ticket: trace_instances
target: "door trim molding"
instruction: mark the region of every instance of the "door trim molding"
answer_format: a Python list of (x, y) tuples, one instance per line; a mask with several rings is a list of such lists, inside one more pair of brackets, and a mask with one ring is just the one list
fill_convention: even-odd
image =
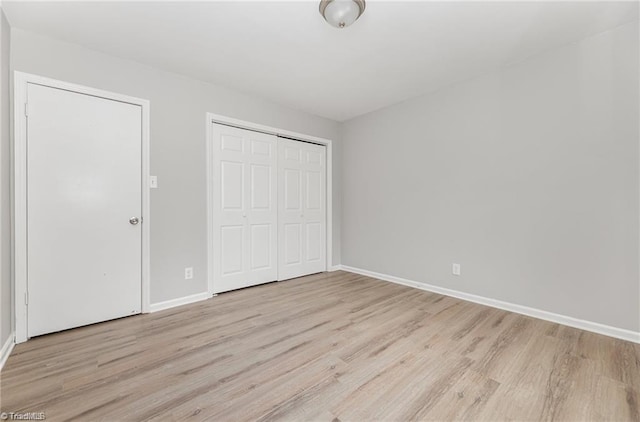
[(13, 268), (14, 286), (14, 316), (16, 343), (22, 343), (28, 339), (27, 320), (28, 316), (26, 300), (27, 296), (27, 214), (26, 123), (27, 84), (31, 83), (140, 106), (142, 111), (142, 164), (142, 258), (142, 301), (141, 308), (143, 313), (150, 312), (150, 229), (151, 225), (150, 212), (149, 172), (150, 166), (150, 102), (147, 100), (66, 82), (31, 74), (15, 71), (13, 75), (14, 95), (14, 126), (13, 183), (14, 195), (13, 218), (13, 248), (14, 264)]
[(333, 244), (333, 202), (332, 187), (333, 169), (332, 165), (333, 157), (332, 140), (255, 123), (208, 112), (206, 116), (206, 158), (207, 180), (207, 270), (208, 291), (210, 295), (214, 295), (213, 284), (213, 259), (212, 255), (213, 247), (212, 231), (214, 226), (212, 206), (213, 202), (212, 187), (213, 151), (211, 147), (212, 141), (212, 124), (216, 123), (283, 137), (291, 139), (314, 143), (326, 146), (326, 255), (325, 271), (329, 271), (333, 266), (332, 248)]

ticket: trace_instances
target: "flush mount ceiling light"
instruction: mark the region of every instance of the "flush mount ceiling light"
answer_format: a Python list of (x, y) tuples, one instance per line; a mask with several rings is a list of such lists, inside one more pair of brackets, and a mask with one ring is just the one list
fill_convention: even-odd
[(365, 0), (321, 0), (319, 7), (319, 11), (326, 21), (333, 26), (339, 28), (343, 28), (350, 25), (354, 22), (361, 16), (365, 9)]

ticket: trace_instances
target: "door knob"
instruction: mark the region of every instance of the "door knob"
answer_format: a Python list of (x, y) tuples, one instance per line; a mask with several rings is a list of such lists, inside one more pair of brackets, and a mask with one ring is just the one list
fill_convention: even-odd
[(136, 225), (140, 222), (139, 221), (138, 217), (133, 217), (129, 219), (129, 223), (132, 225)]

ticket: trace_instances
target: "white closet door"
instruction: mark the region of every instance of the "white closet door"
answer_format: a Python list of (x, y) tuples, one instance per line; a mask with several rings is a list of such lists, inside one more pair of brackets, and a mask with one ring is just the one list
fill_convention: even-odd
[(278, 260), (278, 279), (283, 280), (324, 271), (326, 270), (326, 151), (324, 146), (303, 142), (278, 138), (278, 235), (279, 239)]
[(213, 170), (213, 228), (213, 291), (217, 293), (277, 280), (277, 166), (277, 140), (276, 136), (217, 124), (213, 124), (212, 134)]
[(142, 115), (140, 106), (30, 83), (27, 90), (29, 110), (27, 122), (27, 193), (28, 335), (34, 336), (139, 313), (141, 309), (142, 246), (141, 202), (142, 194), (142, 168), (141, 145)]

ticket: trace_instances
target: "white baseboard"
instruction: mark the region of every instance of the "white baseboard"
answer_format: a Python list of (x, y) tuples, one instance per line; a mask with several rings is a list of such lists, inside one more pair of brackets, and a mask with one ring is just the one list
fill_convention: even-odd
[(343, 265), (342, 264), (341, 269), (347, 271), (398, 284), (444, 295), (516, 313), (596, 333), (633, 342), (640, 343), (640, 333), (625, 329), (610, 326), (537, 309), (463, 292), (405, 279), (393, 276)]
[(14, 336), (15, 338), (14, 332), (11, 332), (8, 338), (0, 350), (0, 371), (3, 368), (15, 345)]
[(208, 299), (212, 296), (208, 292), (200, 293), (184, 297), (161, 302), (150, 305), (150, 312), (155, 312), (168, 309), (179, 306), (188, 304), (193, 303), (204, 300)]
[(332, 265), (328, 270), (328, 272), (331, 272), (338, 271), (342, 269), (342, 266), (340, 265)]

